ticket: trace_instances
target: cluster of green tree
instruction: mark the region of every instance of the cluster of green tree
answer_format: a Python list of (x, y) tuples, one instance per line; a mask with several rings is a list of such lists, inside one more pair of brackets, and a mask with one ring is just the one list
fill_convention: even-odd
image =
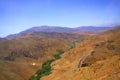
[(54, 55), (54, 58), (56, 59), (49, 60), (45, 62), (42, 64), (42, 68), (36, 72), (37, 73), (28, 80), (39, 80), (41, 77), (51, 74), (51, 63), (56, 60), (61, 58), (61, 54), (65, 53), (63, 52), (65, 51), (60, 50), (59, 49), (58, 54)]
[(76, 41), (73, 41), (71, 46), (70, 49), (77, 47), (76, 46), (76, 42), (78, 41), (74, 40)]
[[(54, 59), (50, 60), (47, 61), (42, 64), (42, 68), (36, 72), (37, 73), (28, 80), (40, 80), (41, 77), (51, 74), (51, 69), (52, 71), (51, 67), (51, 63), (56, 60), (61, 58), (61, 55), (65, 52), (61, 50), (58, 50), (58, 53), (54, 55)], [(75, 40), (72, 44), (70, 49), (75, 48), (76, 42)]]
[(53, 59), (51, 60), (49, 60), (43, 63), (42, 65), (42, 69), (39, 70), (35, 73), (37, 74), (33, 76), (28, 80), (39, 80), (41, 77), (51, 74), (51, 66), (50, 66), (53, 61), (55, 60)]
[(57, 55), (56, 53), (54, 56), (54, 57), (56, 60), (61, 58), (61, 56), (64, 52), (65, 51), (59, 50)]

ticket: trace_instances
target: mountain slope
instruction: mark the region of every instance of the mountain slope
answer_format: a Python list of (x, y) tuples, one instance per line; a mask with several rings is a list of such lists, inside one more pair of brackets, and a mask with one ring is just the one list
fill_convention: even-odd
[(73, 28), (64, 27), (54, 26), (41, 26), (39, 27), (34, 27), (27, 30), (23, 31), (23, 33), (30, 32), (59, 32), (63, 33), (63, 32), (67, 33), (80, 32), (93, 32), (96, 31), (94, 32), (107, 29), (111, 28), (109, 27), (103, 27), (89, 26), (84, 26)]
[(90, 26), (86, 26), (74, 28), (63, 27), (55, 26), (41, 26), (37, 27), (33, 27), (24, 31), (21, 32), (17, 34), (9, 35), (5, 38), (19, 37), (27, 33), (41, 32), (51, 32), (64, 33), (80, 33), (83, 32), (81, 33), (89, 32), (93, 33), (94, 32), (98, 32), (104, 30), (110, 29), (112, 27), (100, 27)]
[(48, 76), (42, 78), (41, 80), (119, 80), (120, 78), (120, 28), (116, 28), (118, 29), (113, 29), (104, 33), (96, 35), (91, 35), (90, 37), (86, 37), (84, 40), (80, 41), (77, 43), (75, 48), (71, 50), (66, 52), (66, 53), (62, 55), (62, 58), (52, 63), (52, 74), (51, 74)]
[(0, 42), (0, 71), (1, 71), (0, 75), (0, 79), (3, 80), (28, 80), (40, 67), (41, 69), (41, 64), (47, 60), (51, 59), (58, 51), (66, 51), (70, 46), (73, 41), (79, 39), (83, 39), (85, 35), (71, 34), (65, 33), (47, 32), (34, 32), (32, 33), (25, 33), (24, 35), (17, 37), (15, 37), (7, 39), (1, 39)]
[[(0, 71), (1, 71), (0, 75), (0, 79), (3, 80), (27, 80), (36, 73), (36, 72), (39, 68), (40, 70), (42, 65), (45, 61), (53, 59), (55, 54), (56, 54), (60, 51), (66, 52), (62, 55), (61, 59), (59, 59), (51, 64), (52, 68), (52, 72), (49, 76), (43, 77), (42, 76), (41, 80), (71, 80), (69, 79), (76, 80), (80, 80), (78, 79), (85, 80), (119, 80), (119, 60), (120, 45), (119, 40), (120, 42), (119, 34), (120, 36), (120, 30), (119, 28), (115, 29), (111, 29), (107, 31), (103, 31), (104, 28), (100, 29), (97, 30), (97, 32), (101, 31), (103, 33), (96, 34), (93, 32), (97, 29), (84, 28), (85, 30), (90, 29), (90, 30), (84, 33), (78, 32), (77, 32), (79, 28), (74, 29), (62, 28), (57, 28), (59, 27), (47, 29), (50, 27), (42, 27), (48, 30), (39, 31), (42, 29), (40, 27), (36, 28), (24, 31), (18, 34), (13, 35), (5, 39), (0, 39)], [(71, 44), (75, 41), (77, 41), (76, 45), (75, 45), (70, 49)], [(90, 34), (89, 31), (93, 31)], [(82, 28), (83, 32), (85, 31)], [(114, 64), (117, 62), (118, 64)], [(113, 75), (115, 76), (110, 76)]]

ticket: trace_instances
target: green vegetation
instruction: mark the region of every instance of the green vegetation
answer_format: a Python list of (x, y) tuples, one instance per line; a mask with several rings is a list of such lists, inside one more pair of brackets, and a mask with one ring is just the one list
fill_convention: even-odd
[(51, 66), (50, 66), (53, 61), (55, 60), (53, 59), (51, 60), (49, 60), (43, 63), (42, 65), (42, 69), (39, 70), (35, 73), (37, 74), (33, 76), (28, 80), (39, 80), (41, 77), (51, 74)]
[(113, 43), (115, 41), (111, 40), (107, 40), (108, 43)]
[[(51, 69), (52, 71), (51, 67), (51, 63), (56, 60), (61, 58), (61, 55), (65, 52), (61, 50), (58, 50), (58, 54), (55, 54), (54, 57), (56, 59), (49, 60), (45, 62), (42, 64), (42, 68), (38, 70), (34, 76), (33, 76), (28, 80), (40, 80), (41, 77), (46, 76), (50, 74), (51, 74)], [(75, 40), (72, 44), (71, 48), (69, 49), (75, 48), (76, 41)]]
[(57, 55), (56, 53), (54, 56), (55, 59), (49, 60), (45, 62), (42, 64), (42, 68), (35, 73), (37, 74), (33, 76), (28, 80), (40, 80), (41, 77), (46, 76), (50, 74), (51, 74), (51, 63), (56, 60), (61, 58), (61, 54), (65, 53), (63, 52), (65, 51), (59, 50)]
[(64, 52), (65, 51), (59, 50), (57, 55), (56, 53), (54, 56), (54, 57), (56, 60), (61, 58), (61, 56)]
[(73, 42), (70, 48), (71, 49), (76, 47), (76, 42), (78, 41), (73, 41)]
[(85, 79), (88, 80), (90, 80), (90, 78)]

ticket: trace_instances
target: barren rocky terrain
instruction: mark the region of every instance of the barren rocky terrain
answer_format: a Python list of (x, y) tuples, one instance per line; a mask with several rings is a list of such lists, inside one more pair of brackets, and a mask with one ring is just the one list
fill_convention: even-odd
[(100, 33), (92, 32), (83, 32), (68, 33), (60, 32), (27, 32), (23, 33), (19, 36), (12, 35), (12, 38), (11, 36), (6, 38), (0, 38), (0, 72), (1, 70), (0, 76), (0, 80), (120, 80), (120, 27), (117, 27), (113, 29), (103, 30), (98, 32)]

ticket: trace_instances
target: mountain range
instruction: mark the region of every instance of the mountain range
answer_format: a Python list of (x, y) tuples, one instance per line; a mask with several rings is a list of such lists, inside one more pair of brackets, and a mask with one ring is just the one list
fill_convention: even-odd
[[(84, 27), (72, 28), (52, 26), (42, 26), (38, 27), (34, 27), (21, 32), (17, 34), (10, 35), (4, 38), (0, 38), (0, 72), (1, 70), (0, 76), (0, 80), (119, 80), (120, 78), (120, 26), (116, 27), (95, 27), (89, 26)], [(54, 62), (49, 62), (52, 60)]]
[(84, 26), (73, 28), (64, 27), (54, 26), (41, 26), (37, 27), (33, 27), (29, 29), (23, 31), (17, 34), (9, 35), (5, 38), (17, 37), (23, 35), (27, 33), (40, 32), (52, 32), (65, 33), (77, 33), (81, 32), (79, 33), (83, 32), (83, 33), (87, 32), (91, 33), (90, 32), (94, 33), (92, 32), (98, 32), (102, 30), (106, 30), (112, 27), (103, 27), (89, 26)]

